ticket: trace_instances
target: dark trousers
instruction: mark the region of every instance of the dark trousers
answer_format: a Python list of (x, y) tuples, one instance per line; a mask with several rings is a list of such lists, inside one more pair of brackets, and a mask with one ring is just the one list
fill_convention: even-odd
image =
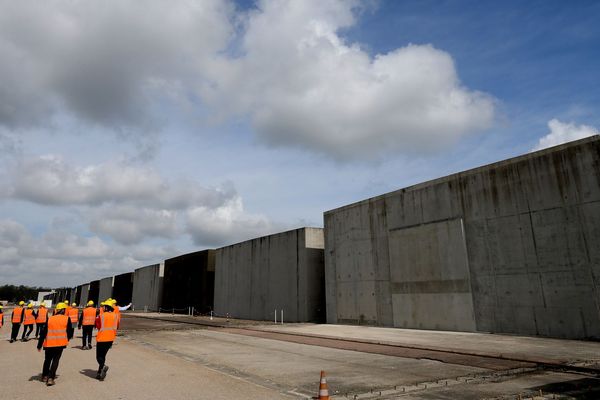
[(22, 335), (22, 339), (26, 339), (24, 338), (27, 337), (27, 339), (32, 332), (33, 330), (33, 324), (29, 324), (31, 325), (24, 325), (24, 327)]
[(18, 334), (21, 324), (19, 323), (13, 323), (12, 325), (11, 340), (17, 340)]
[(47, 323), (37, 323), (36, 326), (35, 338), (39, 337), (40, 334), (43, 329), (45, 328), (46, 324)]
[(105, 365), (106, 355), (108, 351), (111, 347), (113, 343), (114, 342), (97, 342), (96, 347), (96, 358), (99, 365), (98, 372), (100, 372), (104, 366)]
[(45, 349), (45, 360), (44, 360), (42, 376), (46, 376), (53, 379), (56, 377), (56, 373), (59, 363), (64, 347), (49, 347)]
[(85, 325), (83, 326), (82, 327), (82, 344), (85, 348), (86, 344), (91, 346), (92, 338), (92, 334), (94, 327), (94, 325)]

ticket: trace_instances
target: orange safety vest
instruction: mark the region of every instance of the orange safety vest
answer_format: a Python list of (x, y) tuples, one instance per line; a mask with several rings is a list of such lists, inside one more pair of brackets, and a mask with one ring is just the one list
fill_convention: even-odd
[(60, 347), (68, 345), (67, 326), (69, 319), (67, 316), (58, 314), (51, 317), (48, 319), (47, 335), (44, 341), (43, 346), (44, 348), (53, 347)]
[(76, 324), (78, 320), (78, 309), (73, 307), (70, 307), (67, 311), (66, 315), (70, 318), (72, 324)]
[(94, 307), (86, 307), (83, 311), (82, 325), (87, 326), (91, 325), (95, 325), (96, 312), (96, 308)]
[(2, 327), (3, 323), (3, 314), (4, 313), (0, 312), (0, 328)]
[(118, 305), (115, 304), (114, 308), (114, 312), (117, 316), (117, 322), (118, 326), (120, 325), (121, 315)]
[(38, 309), (38, 315), (35, 322), (37, 323), (35, 324), (42, 324), (47, 322), (47, 318), (48, 310), (44, 307), (42, 307)]
[(21, 323), (21, 319), (23, 311), (23, 307), (19, 307), (14, 309), (12, 320), (12, 323)]
[(25, 312), (23, 325), (33, 325), (35, 322), (35, 318), (33, 314), (33, 309), (26, 309)]
[(117, 331), (117, 323), (118, 319), (116, 314), (112, 312), (105, 312), (99, 316), (101, 324), (97, 334), (96, 342), (111, 342), (115, 339)]

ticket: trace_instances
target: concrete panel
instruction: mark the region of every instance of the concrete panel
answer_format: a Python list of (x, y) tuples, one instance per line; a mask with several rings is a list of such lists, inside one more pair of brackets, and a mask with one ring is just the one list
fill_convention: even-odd
[(393, 301), (394, 323), (394, 327), (407, 328), (464, 331), (475, 331), (476, 327), (474, 318), (472, 300), (470, 293), (414, 293), (396, 294), (392, 295)]
[(176, 309), (180, 312), (187, 312), (188, 307), (194, 307), (196, 313), (207, 314), (213, 309), (215, 266), (215, 250), (204, 250), (187, 254), (165, 260), (164, 265), (163, 294), (162, 299), (161, 308), (169, 310)]
[(102, 301), (113, 297), (113, 293), (114, 277), (108, 277), (101, 279), (99, 283), (99, 300)]
[[(89, 287), (88, 297), (88, 301), (90, 300), (94, 301), (94, 304), (99, 304), (99, 296), (100, 282), (99, 280), (95, 280), (90, 282)], [(106, 299), (102, 299), (103, 302)]]
[(137, 268), (134, 272), (132, 296), (132, 307), (137, 310), (158, 311), (161, 304), (162, 297), (164, 270), (164, 263)]
[(232, 317), (259, 320), (273, 320), (275, 310), (284, 310), (284, 320), (289, 322), (322, 321), (325, 317), (323, 269), (323, 249), (318, 247), (324, 244), (323, 231), (317, 228), (303, 228), (251, 240), (217, 249), (216, 254), (215, 299), (215, 312), (220, 315), (230, 314)]
[(82, 305), (86, 305), (89, 300), (88, 295), (89, 297), (89, 290), (90, 286), (89, 283), (87, 284), (82, 285), (82, 288), (80, 302)]
[(132, 271), (128, 273), (121, 274), (114, 277), (113, 294), (112, 298), (117, 299), (118, 305), (129, 305), (132, 301), (133, 281), (134, 275)]

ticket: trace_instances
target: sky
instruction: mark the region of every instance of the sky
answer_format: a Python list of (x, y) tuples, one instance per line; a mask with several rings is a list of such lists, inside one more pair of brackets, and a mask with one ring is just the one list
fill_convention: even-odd
[(134, 1), (0, 0), (0, 284), (21, 284), (52, 287), (73, 286), (156, 263), (184, 253), (218, 247), (303, 226), (323, 227), (323, 212), (410, 185), (599, 133), (600, 123), (600, 3), (596, 1), (485, 1), (262, 0)]

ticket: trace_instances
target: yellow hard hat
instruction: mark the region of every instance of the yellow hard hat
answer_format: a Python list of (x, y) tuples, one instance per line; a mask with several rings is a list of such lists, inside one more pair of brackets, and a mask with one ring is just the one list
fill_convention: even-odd
[(94, 305), (94, 301), (91, 300), (87, 302), (88, 307), (89, 306), (93, 306)]
[(27, 307), (29, 308), (33, 308), (33, 304), (31, 303), (29, 303)]
[(25, 304), (25, 302), (24, 301), (20, 301), (19, 304), (19, 306), (21, 306)]
[(115, 299), (110, 299), (111, 306), (112, 305), (113, 305), (117, 304), (117, 300)]
[(72, 303), (71, 306), (73, 307), (77, 307), (77, 304), (76, 303)]
[(65, 309), (68, 307), (63, 303), (58, 303), (56, 306), (56, 310), (60, 310)]
[(45, 303), (43, 302), (42, 303), (41, 302), (39, 306), (41, 307), (44, 307), (45, 309)]

